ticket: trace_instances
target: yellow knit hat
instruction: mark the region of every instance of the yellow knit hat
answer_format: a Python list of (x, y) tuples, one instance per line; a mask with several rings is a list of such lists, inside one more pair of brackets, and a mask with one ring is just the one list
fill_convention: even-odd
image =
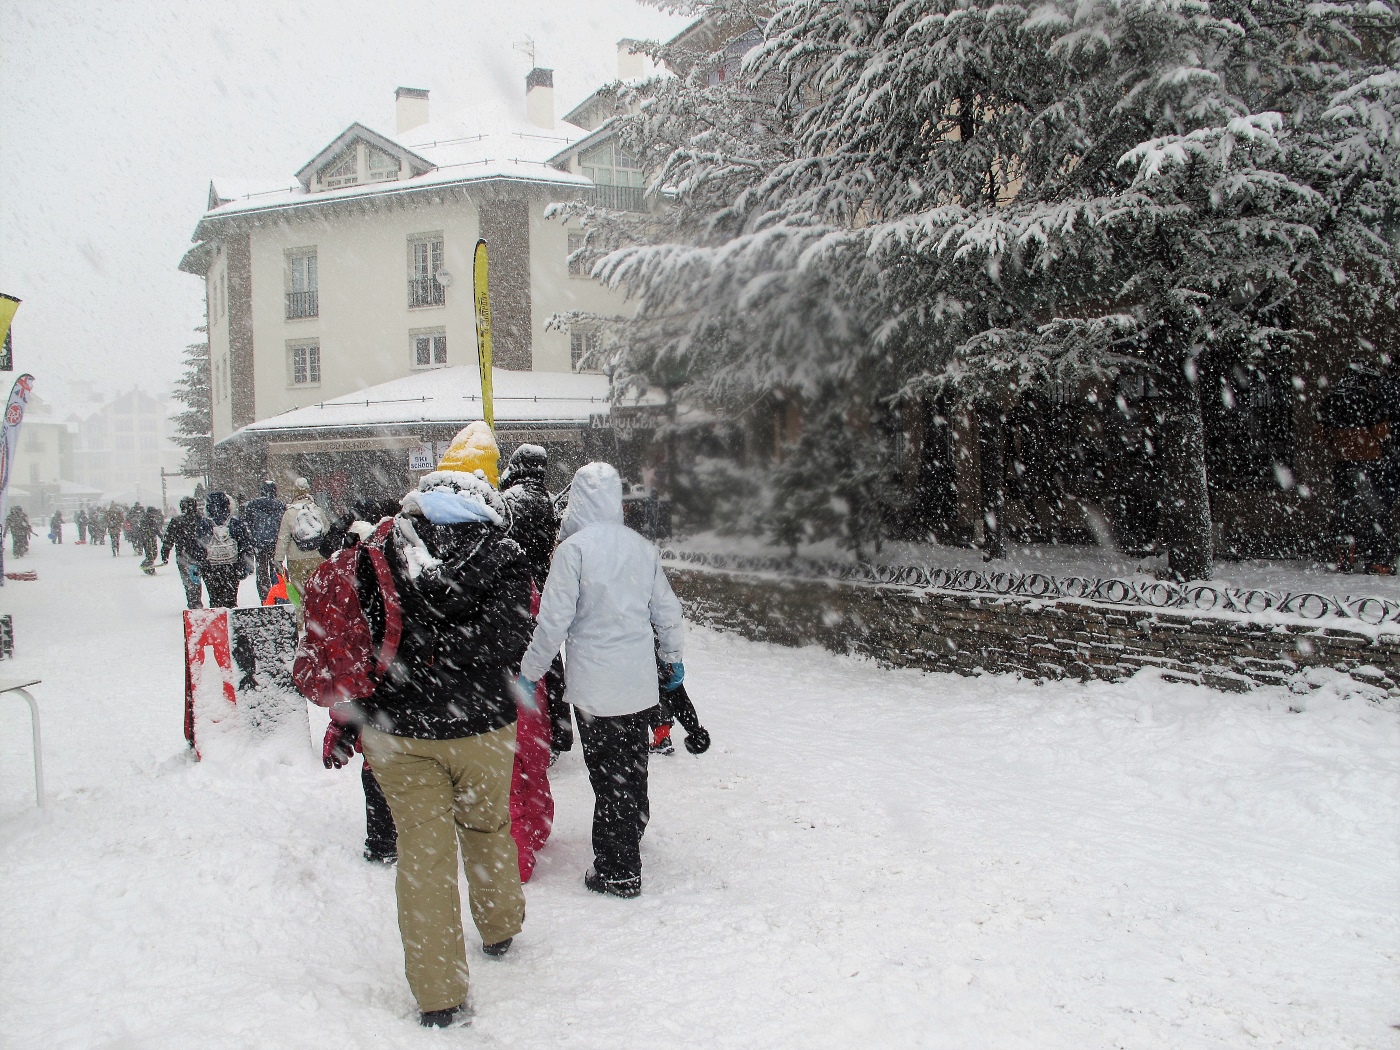
[(499, 482), (499, 450), (490, 427), (483, 421), (472, 421), (457, 434), (438, 465), (438, 471), (452, 471), (470, 473), (479, 469), (483, 471), (488, 481), (495, 487)]

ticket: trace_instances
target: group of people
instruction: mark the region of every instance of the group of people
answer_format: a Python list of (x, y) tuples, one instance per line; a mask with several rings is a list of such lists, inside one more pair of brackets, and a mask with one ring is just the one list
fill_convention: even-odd
[[(84, 505), (75, 513), (73, 520), (80, 544), (97, 546), (110, 545), (113, 556), (119, 556), (124, 537), (133, 553), (144, 556), (141, 568), (151, 574), (165, 523), (165, 514), (156, 506), (144, 507), (137, 502), (127, 507), (115, 502), (104, 507)], [(35, 534), (29, 518), (21, 507), (15, 505), (6, 516), (6, 530), (11, 534), (15, 555), (22, 556), (27, 553), (28, 541)], [(60, 508), (50, 517), (48, 538), (52, 544), (62, 544), (66, 522), (63, 512)]]
[[(710, 744), (684, 691), (683, 618), (653, 545), (623, 524), (621, 479), (609, 464), (589, 463), (575, 473), (562, 521), (544, 485), (546, 450), (526, 444), (515, 451), (501, 476), (495, 437), (483, 422), (461, 431), (435, 469), (404, 496), (393, 522), (358, 523), (349, 542), (358, 543), (353, 586), (377, 652), (392, 635), (398, 646), (369, 695), (333, 705), (323, 753), (328, 766), (343, 766), (357, 749), (364, 753), (369, 859), (398, 861), (396, 888), (407, 978), (425, 1026), (453, 1027), (469, 1021), (467, 961), (458, 887), (459, 853), (466, 873), (471, 913), (486, 956), (503, 956), (524, 924), (524, 890), (553, 811), (532, 811), (530, 777), (546, 780), (549, 752), (571, 748), (573, 712), (595, 798), (592, 835), (594, 863), (583, 878), (588, 890), (621, 898), (635, 898), (642, 889), (640, 843), (649, 818), (647, 768), (664, 697), (689, 733), (686, 748), (698, 755)], [(347, 570), (338, 559), (325, 572)]]
[[(206, 591), (210, 607), (237, 607), (240, 582), (255, 575), (259, 601), (264, 603), (277, 586), (301, 592), (309, 575), (338, 542), (331, 524), (315, 502), (307, 479), (297, 478), (293, 500), (285, 505), (277, 497), (277, 485), (266, 481), (259, 496), (245, 502), (236, 515), (233, 499), (223, 491), (209, 492), (201, 505), (195, 497), (182, 498), (177, 515), (166, 525), (160, 547), (160, 564), (168, 564), (173, 553), (190, 608), (202, 608)], [(282, 597), (291, 597), (290, 591), (282, 591)]]

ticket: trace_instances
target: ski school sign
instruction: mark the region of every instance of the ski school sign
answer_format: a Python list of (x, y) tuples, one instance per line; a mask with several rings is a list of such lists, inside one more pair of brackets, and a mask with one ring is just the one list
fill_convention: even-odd
[(293, 685), (291, 673), (297, 634), (290, 604), (251, 608), (186, 610), (184, 614), (185, 656), (185, 738), (201, 759), (210, 742), (236, 736), (249, 741), (280, 737), (305, 748), (309, 741), (309, 723), (304, 700)]

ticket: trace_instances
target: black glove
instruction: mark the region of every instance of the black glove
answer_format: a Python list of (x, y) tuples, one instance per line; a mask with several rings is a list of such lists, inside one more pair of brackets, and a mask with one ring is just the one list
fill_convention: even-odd
[(705, 728), (698, 726), (693, 730), (688, 730), (684, 742), (685, 747), (690, 754), (700, 755), (709, 749), (711, 742), (711, 736)]

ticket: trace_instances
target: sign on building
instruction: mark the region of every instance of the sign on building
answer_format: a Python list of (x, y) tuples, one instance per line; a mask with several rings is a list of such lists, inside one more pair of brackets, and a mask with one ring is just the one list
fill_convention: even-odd
[(408, 470), (413, 471), (431, 471), (435, 468), (437, 461), (434, 455), (434, 446), (430, 443), (421, 443), (408, 449)]

